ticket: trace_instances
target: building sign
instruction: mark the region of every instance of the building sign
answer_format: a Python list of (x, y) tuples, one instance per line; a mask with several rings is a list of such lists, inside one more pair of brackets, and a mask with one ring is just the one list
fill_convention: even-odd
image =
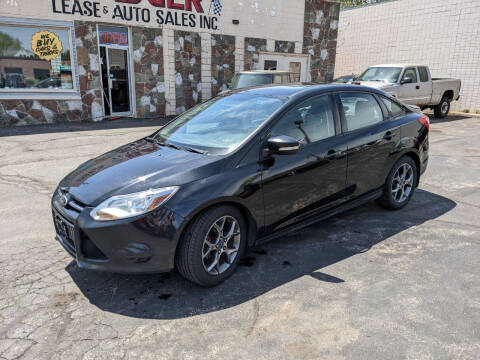
[(40, 59), (49, 61), (57, 59), (61, 54), (63, 49), (61, 40), (59, 38), (56, 34), (50, 31), (41, 31), (35, 33), (32, 37), (31, 46), (33, 51)]
[(51, 0), (53, 13), (60, 14), (72, 15), (83, 18), (99, 18), (104, 21), (128, 23), (142, 23), (154, 26), (162, 25), (211, 30), (219, 30), (218, 25), (219, 17), (222, 12), (222, 0), (114, 0), (112, 4), (107, 4), (103, 1), (79, 0)]

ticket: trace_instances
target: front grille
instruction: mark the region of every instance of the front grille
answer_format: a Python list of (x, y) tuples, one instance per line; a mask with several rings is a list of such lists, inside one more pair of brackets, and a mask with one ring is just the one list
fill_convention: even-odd
[(85, 206), (82, 204), (72, 199), (70, 199), (70, 201), (68, 203), (67, 208), (70, 208), (80, 213), (82, 212)]
[(53, 216), (54, 224), (57, 235), (62, 242), (65, 247), (71, 254), (75, 256), (76, 252), (74, 240), (75, 236), (74, 225), (62, 216), (57, 212), (53, 210)]

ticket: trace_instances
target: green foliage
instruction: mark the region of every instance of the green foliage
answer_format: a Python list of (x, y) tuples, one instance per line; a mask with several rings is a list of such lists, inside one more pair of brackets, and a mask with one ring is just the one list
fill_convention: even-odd
[(22, 45), (19, 39), (15, 39), (8, 34), (3, 32), (0, 32), (0, 56), (6, 56), (11, 55), (16, 52), (22, 49)]
[(351, 7), (362, 6), (371, 4), (378, 3), (386, 1), (392, 1), (390, 0), (339, 0), (340, 4), (341, 4), (341, 8), (347, 8)]
[(466, 113), (470, 113), (470, 109), (465, 109), (461, 112)]

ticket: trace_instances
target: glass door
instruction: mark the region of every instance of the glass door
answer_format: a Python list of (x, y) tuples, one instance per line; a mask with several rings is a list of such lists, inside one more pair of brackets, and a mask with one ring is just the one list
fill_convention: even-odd
[(128, 51), (123, 49), (108, 48), (108, 54), (107, 52), (108, 62), (109, 83), (111, 111), (112, 115), (126, 114), (131, 112), (130, 101), (130, 88), (129, 83), (128, 60)]
[(103, 26), (99, 26), (99, 37), (101, 64), (101, 74), (105, 115), (109, 116), (128, 115), (132, 114), (131, 97), (130, 74), (129, 64), (128, 31), (124, 28), (120, 28)]

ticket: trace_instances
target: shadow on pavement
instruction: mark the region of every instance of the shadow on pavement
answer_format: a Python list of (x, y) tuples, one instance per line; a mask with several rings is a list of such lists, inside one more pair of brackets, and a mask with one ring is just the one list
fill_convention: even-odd
[[(67, 266), (67, 270), (84, 295), (101, 310), (137, 318), (162, 319), (177, 319), (222, 310), (244, 303), (285, 284), (304, 276), (310, 276), (318, 281), (318, 286), (325, 282), (336, 284), (345, 282), (345, 280), (322, 272), (323, 268), (358, 254), (366, 252), (373, 246), (393, 236), (425, 222), (437, 218), (455, 208), (456, 203), (444, 197), (418, 189), (410, 204), (404, 210), (393, 212), (384, 210), (374, 203), (369, 204), (311, 226), (291, 236), (284, 237), (249, 251), (234, 275), (224, 283), (214, 288), (201, 288), (185, 280), (177, 273), (154, 275), (137, 275), (133, 276), (92, 272), (78, 268), (74, 262)], [(416, 236), (409, 239), (412, 243), (416, 241)]]
[(62, 123), (52, 124), (46, 124), (22, 126), (6, 128), (0, 128), (0, 137), (7, 136), (15, 136), (32, 135), (52, 133), (87, 131), (130, 128), (149, 127), (162, 126), (172, 118), (137, 119), (133, 118), (123, 118), (118, 120), (95, 122)]
[(471, 117), (460, 115), (449, 115), (445, 118), (436, 118), (433, 113), (427, 112), (424, 113), (429, 116), (431, 124), (444, 123), (445, 123), (470, 119)]

